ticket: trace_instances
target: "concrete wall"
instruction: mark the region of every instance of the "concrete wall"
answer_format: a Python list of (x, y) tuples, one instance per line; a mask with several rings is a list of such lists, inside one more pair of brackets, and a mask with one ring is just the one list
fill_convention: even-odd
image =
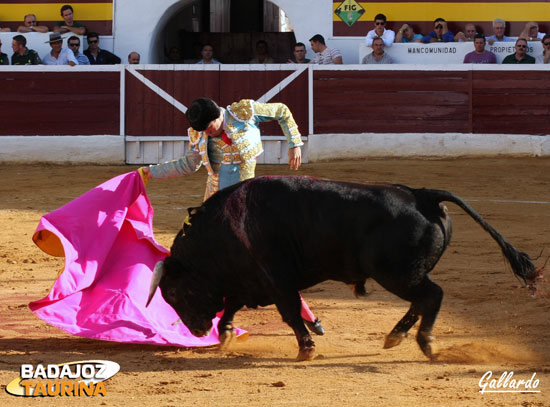
[(26, 162), (73, 163), (114, 164), (125, 164), (124, 136), (98, 136), (1, 136), (0, 141), (0, 163), (11, 162)]
[(358, 159), (372, 157), (423, 157), (427, 158), (493, 156), (523, 156), (550, 157), (550, 136), (480, 134), (461, 134), (457, 133), (439, 134), (401, 134), (381, 134), (365, 133), (363, 134), (322, 134), (309, 136), (309, 162), (315, 162), (339, 159)]

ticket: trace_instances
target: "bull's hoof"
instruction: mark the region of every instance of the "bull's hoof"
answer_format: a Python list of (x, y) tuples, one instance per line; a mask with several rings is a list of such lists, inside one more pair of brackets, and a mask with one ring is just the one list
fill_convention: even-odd
[(224, 349), (225, 349), (235, 340), (236, 336), (232, 326), (231, 325), (230, 329), (226, 329), (219, 334), (219, 342), (220, 340), (219, 348), (223, 350)]
[(433, 343), (435, 338), (431, 333), (422, 332), (418, 332), (417, 338), (417, 342), (419, 345), (423, 353), (432, 361), (436, 360), (436, 356)]
[(385, 342), (383, 347), (384, 349), (388, 349), (396, 346), (400, 344), (405, 337), (407, 337), (407, 333), (405, 332), (400, 332), (396, 333), (392, 332), (386, 336)]
[(301, 361), (308, 361), (313, 359), (315, 353), (315, 349), (312, 345), (312, 347), (301, 348), (296, 359), (296, 361), (300, 362)]

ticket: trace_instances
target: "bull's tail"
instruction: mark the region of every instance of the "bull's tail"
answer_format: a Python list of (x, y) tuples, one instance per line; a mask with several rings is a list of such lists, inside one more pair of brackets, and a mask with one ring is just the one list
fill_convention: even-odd
[(519, 251), (491, 226), (469, 205), (461, 198), (450, 192), (442, 190), (418, 189), (415, 194), (420, 202), (429, 203), (434, 201), (438, 204), (443, 201), (451, 202), (459, 206), (490, 234), (500, 247), (504, 256), (508, 261), (514, 274), (519, 278), (527, 285), (531, 287), (540, 276), (540, 272), (538, 271), (527, 253)]

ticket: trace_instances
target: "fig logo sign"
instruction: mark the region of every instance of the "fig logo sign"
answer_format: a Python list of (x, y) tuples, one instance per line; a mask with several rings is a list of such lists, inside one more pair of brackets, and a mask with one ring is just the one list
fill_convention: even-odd
[(6, 392), (12, 395), (28, 397), (52, 396), (66, 396), (70, 397), (106, 395), (105, 381), (115, 375), (120, 370), (120, 366), (115, 362), (102, 360), (70, 362), (57, 365), (53, 364), (43, 365), (22, 364), (20, 370), (20, 376), (9, 383), (6, 388)]

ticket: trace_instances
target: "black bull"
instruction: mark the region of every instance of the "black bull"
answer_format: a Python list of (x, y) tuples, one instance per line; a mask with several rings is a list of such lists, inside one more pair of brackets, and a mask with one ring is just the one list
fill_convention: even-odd
[(149, 302), (159, 284), (164, 298), (195, 336), (207, 335), (217, 311), (225, 310), (218, 327), (222, 344), (233, 336), (232, 319), (242, 306), (253, 307), (275, 304), (283, 319), (294, 330), (299, 346), (298, 360), (312, 359), (314, 352), (314, 343), (301, 318), (299, 291), (326, 280), (340, 281), (352, 285), (356, 295), (365, 294), (364, 283), (371, 277), (390, 292), (411, 303), (411, 307), (386, 338), (384, 347), (389, 348), (399, 344), (413, 325), (421, 318), (416, 341), (425, 355), (432, 358), (432, 329), (442, 301), (443, 291), (428, 275), (443, 254), (451, 239), (451, 222), (443, 201), (455, 203), (487, 231), (498, 244), (516, 276), (528, 284), (533, 284), (537, 277), (537, 272), (528, 255), (518, 251), (476, 213), (464, 200), (448, 191), (410, 188), (406, 186), (381, 183), (355, 183), (324, 180), (307, 177), (258, 177), (221, 190), (197, 208), (189, 209), (190, 218), (175, 238), (170, 255), (155, 268)]

